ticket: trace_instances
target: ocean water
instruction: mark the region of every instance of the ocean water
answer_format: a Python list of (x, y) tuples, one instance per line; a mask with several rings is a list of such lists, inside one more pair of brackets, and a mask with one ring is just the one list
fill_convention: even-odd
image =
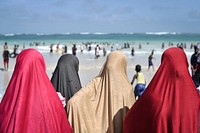
[[(9, 45), (9, 49), (12, 50), (15, 44), (20, 46), (18, 47), (22, 49), (23, 45), (27, 48), (28, 47), (30, 47), (30, 44), (39, 44), (36, 48), (42, 52), (49, 52), (49, 48), (50, 44), (54, 44), (54, 50), (56, 47), (55, 45), (59, 43), (61, 48), (65, 45), (67, 45), (69, 49), (71, 48), (73, 44), (76, 44), (79, 49), (80, 45), (89, 42), (92, 44), (92, 47), (95, 47), (97, 43), (101, 46), (106, 44), (107, 48), (108, 48), (112, 46), (116, 49), (119, 49), (123, 47), (125, 42), (126, 43), (130, 43), (130, 47), (135, 47), (133, 48), (138, 49), (138, 45), (141, 44), (142, 46), (142, 50), (140, 50), (140, 53), (148, 52), (152, 50), (153, 49), (159, 52), (161, 50), (162, 53), (161, 44), (163, 43), (165, 44), (165, 48), (170, 44), (168, 43), (172, 43), (175, 45), (182, 43), (186, 43), (187, 49), (189, 48), (191, 44), (196, 44), (200, 43), (200, 34), (178, 33), (174, 33), (163, 32), (153, 33), (147, 32), (149, 33), (109, 33), (111, 34), (97, 33), (92, 34), (90, 33), (77, 33), (55, 34), (0, 34), (0, 44), (3, 46), (6, 41)], [(0, 50), (4, 49), (0, 46)]]

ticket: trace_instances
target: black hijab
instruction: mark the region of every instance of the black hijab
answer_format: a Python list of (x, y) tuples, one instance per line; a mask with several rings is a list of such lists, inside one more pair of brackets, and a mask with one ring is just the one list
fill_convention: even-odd
[(66, 105), (68, 101), (81, 87), (81, 85), (79, 76), (78, 72), (79, 68), (79, 61), (77, 57), (71, 54), (64, 54), (66, 55), (62, 55), (59, 59), (56, 67), (52, 77), (51, 80), (52, 83), (57, 92), (60, 92), (62, 95), (66, 100)]

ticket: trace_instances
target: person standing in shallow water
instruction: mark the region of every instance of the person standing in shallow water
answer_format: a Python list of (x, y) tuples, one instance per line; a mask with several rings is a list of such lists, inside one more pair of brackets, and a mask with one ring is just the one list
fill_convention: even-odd
[(17, 50), (18, 50), (18, 46), (16, 45), (14, 45), (13, 51), (10, 55), (11, 58), (14, 58), (18, 55)]
[(103, 47), (103, 56), (105, 57), (107, 53), (106, 49), (107, 48)]
[(66, 55), (67, 51), (67, 45), (65, 45), (64, 48), (64, 52)]
[(5, 71), (7, 71), (9, 67), (9, 61), (10, 53), (8, 49), (8, 46), (5, 46), (4, 49), (2, 56), (3, 56), (4, 68)]
[(56, 53), (60, 52), (59, 51), (59, 44), (60, 46), (59, 42), (56, 46)]
[(5, 49), (8, 49), (8, 46), (6, 41), (3, 48)]
[(152, 51), (148, 58), (148, 71), (152, 65), (152, 69), (154, 70), (154, 65), (152, 60), (155, 58), (153, 58), (154, 50), (152, 50)]
[(134, 56), (134, 51), (135, 53), (134, 48), (135, 47), (132, 47), (131, 51), (131, 55)]
[(76, 56), (76, 50), (77, 52), (76, 44), (73, 44), (72, 50), (72, 54)]
[(100, 53), (100, 49), (99, 45), (96, 45), (95, 50), (95, 59), (98, 59), (99, 55), (100, 57), (99, 51)]
[(50, 47), (50, 53), (53, 53), (53, 44), (51, 44)]

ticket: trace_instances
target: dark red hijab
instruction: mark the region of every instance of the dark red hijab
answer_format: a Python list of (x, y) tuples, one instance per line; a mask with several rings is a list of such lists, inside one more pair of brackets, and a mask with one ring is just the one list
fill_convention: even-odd
[(198, 133), (199, 116), (200, 104), (200, 98), (196, 88), (192, 80), (188, 70), (188, 64), (186, 56), (183, 50), (179, 48), (169, 48), (163, 53), (161, 65), (150, 83), (143, 94), (136, 102), (129, 111), (125, 119), (123, 126), (123, 133)]
[(45, 63), (43, 56), (36, 50), (32, 49), (28, 49), (21, 52), (18, 56), (16, 62), (15, 68), (13, 74), (3, 98), (0, 105), (0, 132), (3, 133), (11, 132), (16, 133), (71, 133), (72, 131), (70, 126), (64, 109), (59, 99), (57, 94), (50, 81), (46, 73)]

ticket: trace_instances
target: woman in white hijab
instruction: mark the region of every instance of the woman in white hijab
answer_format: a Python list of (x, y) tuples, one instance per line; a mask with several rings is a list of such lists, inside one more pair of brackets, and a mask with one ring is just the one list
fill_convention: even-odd
[(126, 114), (129, 109), (133, 104), (135, 100), (133, 92), (132, 87), (126, 73), (127, 64), (127, 60), (124, 54), (120, 51), (115, 51), (108, 54), (107, 60), (102, 69), (99, 75), (90, 81), (86, 86), (81, 89), (68, 101), (68, 105), (67, 109), (68, 113), (68, 118), (72, 126), (75, 133), (118, 133), (122, 133), (122, 127), (124, 118)]

